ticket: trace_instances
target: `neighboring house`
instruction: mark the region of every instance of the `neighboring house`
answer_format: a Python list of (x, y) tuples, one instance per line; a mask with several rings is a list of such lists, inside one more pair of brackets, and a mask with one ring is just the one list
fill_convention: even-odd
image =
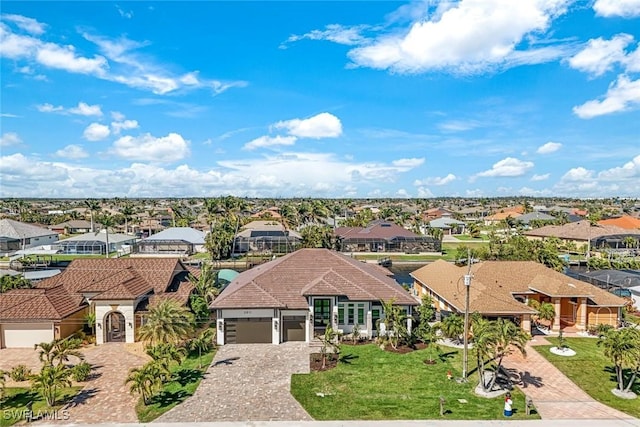
[(552, 216), (539, 211), (534, 211), (529, 213), (521, 215), (517, 217), (516, 221), (528, 227), (530, 226), (532, 221), (554, 221), (557, 219)]
[(429, 227), (443, 230), (444, 233), (449, 235), (456, 234), (464, 234), (466, 225), (466, 223), (455, 219), (450, 217), (440, 217), (442, 218), (435, 219), (429, 222)]
[(549, 225), (522, 233), (531, 240), (542, 240), (546, 238), (553, 237), (569, 242), (574, 242), (577, 246), (590, 244), (593, 247), (625, 248), (624, 242), (626, 237), (631, 237), (636, 240), (640, 240), (640, 230), (634, 231), (611, 225), (591, 225), (589, 221), (585, 220), (566, 224), (561, 226), (553, 225)]
[(515, 220), (519, 218), (522, 214), (518, 212), (512, 211), (507, 211), (505, 212), (500, 212), (484, 217), (483, 220), (485, 225), (493, 225), (501, 223), (502, 221), (506, 221), (509, 217)]
[(422, 217), (423, 221), (428, 222), (439, 218), (446, 217), (452, 217), (454, 213), (453, 211), (440, 207), (428, 209), (422, 213)]
[(198, 272), (187, 267), (177, 259), (161, 258), (122, 258), (118, 259), (76, 259), (60, 274), (40, 282), (32, 289), (16, 289), (0, 295), (0, 347), (30, 347), (41, 342), (48, 342), (55, 338), (65, 338), (83, 327), (85, 315), (94, 309), (96, 316), (96, 342), (100, 344), (107, 342), (134, 342), (136, 329), (142, 324), (149, 302), (159, 298), (168, 298), (186, 304), (193, 288), (188, 279), (190, 272), (197, 276)]
[(60, 234), (74, 234), (87, 233), (91, 231), (91, 222), (84, 220), (69, 220), (56, 225), (52, 225), (48, 227), (51, 230), (56, 232)]
[(138, 256), (160, 255), (181, 256), (188, 256), (196, 253), (205, 252), (205, 233), (190, 227), (171, 227), (151, 236), (135, 243), (132, 252)]
[(640, 270), (621, 270), (606, 269), (576, 273), (578, 279), (592, 284), (608, 291), (616, 295), (629, 299), (637, 309), (640, 309)]
[(295, 231), (287, 230), (282, 223), (272, 220), (264, 221), (253, 221), (242, 227), (240, 231), (235, 237), (233, 247), (233, 253), (260, 252), (269, 252), (284, 253), (291, 252), (300, 245), (302, 238), (300, 234)]
[(341, 242), (341, 252), (441, 252), (441, 241), (430, 236), (419, 235), (392, 222), (384, 220), (376, 220), (367, 225), (367, 227), (337, 227), (334, 232), (336, 236)]
[(281, 214), (279, 212), (279, 208), (275, 207), (270, 207), (272, 208), (265, 209), (251, 215), (251, 218), (263, 218), (267, 219), (271, 218), (279, 220), (281, 218)]
[[(552, 303), (555, 308), (556, 316), (551, 326), (553, 331), (569, 328), (580, 331), (585, 331), (591, 326), (603, 324), (618, 326), (625, 300), (585, 282), (579, 281), (533, 261), (486, 261), (472, 265), (471, 273), (470, 298), (469, 311), (478, 313), (489, 318), (508, 318), (516, 322), (526, 331), (531, 331), (531, 318), (537, 312), (527, 305), (530, 299)], [(438, 260), (411, 273), (414, 280), (413, 289), (415, 294), (419, 296), (426, 294), (432, 296), (437, 311), (444, 315), (452, 313), (465, 313), (465, 290), (464, 277), (467, 273), (468, 266), (459, 267), (443, 260)]]
[(599, 225), (611, 225), (626, 229), (633, 230), (640, 230), (640, 218), (633, 217), (628, 215), (624, 215), (624, 216), (597, 221)]
[(101, 230), (95, 233), (91, 232), (61, 240), (52, 247), (65, 254), (80, 254), (85, 255), (92, 254), (96, 255), (101, 254), (106, 254), (107, 244), (107, 238), (109, 243), (109, 253), (120, 251), (125, 251), (124, 246), (133, 246), (138, 239), (134, 236), (109, 232), (107, 236), (106, 230)]
[(58, 241), (58, 233), (33, 225), (9, 219), (2, 219), (0, 222), (0, 254), (5, 255), (12, 254), (17, 251), (45, 245), (49, 245)]
[(241, 273), (229, 284), (210, 306), (217, 314), (217, 344), (244, 343), (268, 343), (277, 344), (287, 341), (311, 341), (315, 335), (323, 335), (327, 326), (344, 333), (350, 333), (357, 324), (363, 336), (374, 337), (377, 320), (383, 317), (381, 301), (392, 301), (404, 307), (409, 315), (418, 302), (377, 265), (364, 263), (337, 252), (326, 249), (302, 249)]

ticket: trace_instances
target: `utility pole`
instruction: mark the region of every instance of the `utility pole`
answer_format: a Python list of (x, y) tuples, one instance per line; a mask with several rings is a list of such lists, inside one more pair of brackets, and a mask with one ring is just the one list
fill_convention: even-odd
[(468, 346), (469, 324), (469, 309), (470, 299), (471, 271), (471, 257), (470, 248), (468, 248), (467, 261), (468, 265), (468, 269), (467, 273), (464, 277), (464, 283), (466, 292), (465, 299), (464, 333), (463, 340), (464, 344), (463, 359), (463, 367), (462, 378), (464, 382), (467, 378), (468, 368)]

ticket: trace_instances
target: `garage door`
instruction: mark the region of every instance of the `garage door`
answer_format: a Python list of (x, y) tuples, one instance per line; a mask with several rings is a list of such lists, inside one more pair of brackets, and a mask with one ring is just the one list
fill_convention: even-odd
[(306, 316), (283, 316), (283, 341), (305, 341), (305, 324)]
[(272, 343), (272, 318), (246, 318), (244, 319), (225, 319), (225, 344), (263, 343)]
[(3, 324), (0, 326), (0, 330), (3, 336), (2, 337), (3, 346), (7, 348), (23, 348), (34, 347), (34, 345), (43, 342), (50, 342), (54, 339), (53, 336), (52, 324), (37, 324)]

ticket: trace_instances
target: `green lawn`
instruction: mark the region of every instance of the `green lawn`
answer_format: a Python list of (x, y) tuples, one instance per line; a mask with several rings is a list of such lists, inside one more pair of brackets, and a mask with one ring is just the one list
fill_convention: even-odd
[(140, 422), (149, 422), (155, 419), (180, 403), (190, 396), (192, 396), (200, 383), (203, 376), (213, 359), (215, 351), (213, 351), (202, 355), (202, 368), (199, 367), (199, 360), (197, 352), (191, 354), (179, 365), (174, 365), (171, 369), (173, 376), (173, 381), (166, 384), (161, 392), (153, 398), (150, 405), (145, 405), (140, 397), (136, 407), (136, 411)]
[(32, 408), (34, 416), (40, 415), (53, 417), (55, 413), (58, 419), (62, 419), (65, 414), (61, 411), (54, 413), (55, 410), (59, 410), (74, 396), (83, 388), (81, 387), (71, 387), (62, 389), (58, 395), (58, 404), (52, 408), (49, 408), (46, 403), (37, 392), (32, 392), (29, 388), (17, 387), (8, 387), (6, 390), (6, 398), (1, 402), (0, 419), (0, 427), (10, 426), (22, 420), (27, 409), (26, 406), (30, 401), (34, 402)]
[[(569, 378), (593, 398), (604, 404), (636, 417), (640, 417), (640, 399), (628, 400), (618, 398), (609, 391), (617, 386), (612, 362), (604, 356), (601, 348), (597, 346), (597, 339), (589, 338), (566, 338), (567, 345), (577, 352), (576, 356), (568, 357), (553, 355), (549, 349), (553, 346), (536, 346), (535, 348)], [(640, 381), (635, 382), (634, 391), (640, 395)], [(546, 338), (556, 346), (558, 342), (557, 338)]]
[[(445, 399), (445, 419), (503, 419), (503, 397), (488, 399), (476, 396), (473, 390), (477, 384), (477, 374), (472, 373), (469, 382), (461, 384), (447, 378), (447, 371), (451, 370), (454, 377), (460, 375), (462, 352), (457, 349), (442, 347), (443, 352), (435, 365), (427, 365), (423, 362), (428, 356), (428, 350), (420, 350), (405, 354), (387, 352), (372, 344), (355, 346), (343, 345), (342, 360), (336, 368), (327, 371), (292, 375), (291, 393), (315, 420), (378, 419), (382, 420), (399, 419), (439, 419), (439, 396)], [(525, 419), (524, 395), (517, 390), (512, 390), (515, 411), (513, 419)], [(467, 403), (461, 403), (457, 399), (466, 399)], [(527, 418), (537, 419), (538, 415), (532, 415)], [(323, 398), (316, 393), (325, 393)]]
[(490, 241), (487, 235), (481, 235), (478, 237), (473, 237), (470, 235), (452, 235), (457, 239), (463, 241), (467, 243), (473, 243), (477, 242), (481, 243)]

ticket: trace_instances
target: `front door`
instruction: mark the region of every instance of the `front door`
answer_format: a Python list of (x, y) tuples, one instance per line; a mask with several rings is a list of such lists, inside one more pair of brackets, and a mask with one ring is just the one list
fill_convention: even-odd
[(107, 315), (105, 324), (106, 338), (106, 342), (125, 342), (126, 337), (125, 330), (125, 316), (118, 312), (112, 312)]
[(314, 299), (314, 328), (323, 330), (331, 324), (331, 299)]

